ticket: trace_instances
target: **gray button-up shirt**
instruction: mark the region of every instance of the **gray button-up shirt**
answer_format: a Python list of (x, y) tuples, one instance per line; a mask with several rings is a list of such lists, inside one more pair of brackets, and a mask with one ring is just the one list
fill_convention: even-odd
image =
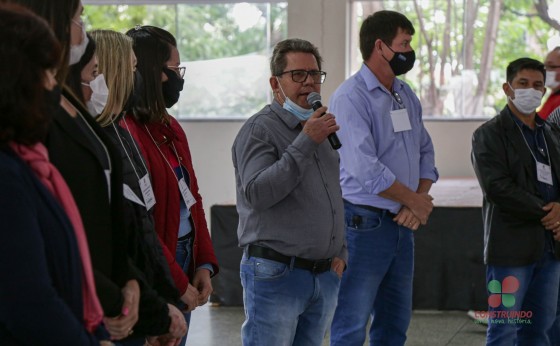
[(240, 130), (233, 144), (232, 155), (236, 178), (237, 196), (237, 210), (239, 215), (238, 236), (241, 248), (251, 243), (267, 247), (288, 256), (296, 256), (313, 260), (330, 258), (336, 256), (347, 262), (347, 252), (345, 238), (344, 211), (339, 180), (339, 156), (326, 139), (319, 145), (302, 131), (302, 126), (297, 118), (282, 108), (280, 104), (275, 101), (249, 119)]

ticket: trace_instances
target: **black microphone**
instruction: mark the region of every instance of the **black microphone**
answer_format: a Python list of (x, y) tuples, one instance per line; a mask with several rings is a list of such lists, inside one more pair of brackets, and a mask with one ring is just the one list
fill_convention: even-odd
[[(307, 100), (308, 104), (312, 105), (313, 110), (317, 110), (318, 108), (322, 107), (321, 99), (321, 95), (316, 92), (312, 92), (308, 95)], [(333, 133), (328, 136), (328, 139), (330, 143), (332, 148), (336, 150), (340, 148), (342, 145), (336, 133)], [(324, 112), (321, 116), (325, 114)]]

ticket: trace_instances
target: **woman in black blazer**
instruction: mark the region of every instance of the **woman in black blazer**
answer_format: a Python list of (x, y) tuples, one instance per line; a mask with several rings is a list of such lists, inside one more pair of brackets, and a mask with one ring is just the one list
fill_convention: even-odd
[(10, 66), (0, 70), (0, 289), (0, 345), (99, 345), (112, 344), (108, 341), (100, 342), (104, 330), (101, 325), (103, 313), (95, 293), (85, 234), (72, 196), (60, 175), (49, 161), (46, 149), (40, 142), (44, 138), (52, 109), (57, 108), (60, 98), (60, 90), (56, 85), (53, 71), (59, 61), (60, 49), (56, 39), (46, 22), (21, 6), (1, 4), (0, 12), (0, 66)]
[[(119, 155), (100, 127), (91, 117), (83, 105), (64, 86), (60, 106), (53, 114), (53, 120), (50, 124), (45, 142), (52, 162), (58, 169), (68, 184), (81, 214), (88, 240), (94, 272), (96, 289), (105, 314), (104, 323), (113, 338), (121, 339), (133, 333), (133, 327), (138, 318), (138, 306), (140, 290), (133, 267), (129, 263), (126, 250), (127, 244), (127, 235), (123, 220), (122, 169)], [(63, 56), (56, 77), (60, 85), (64, 81), (69, 65), (79, 61), (87, 45), (87, 38), (81, 16), (83, 9), (81, 0), (59, 0), (55, 1), (33, 0), (7, 0), (25, 5), (47, 20), (62, 46)]]

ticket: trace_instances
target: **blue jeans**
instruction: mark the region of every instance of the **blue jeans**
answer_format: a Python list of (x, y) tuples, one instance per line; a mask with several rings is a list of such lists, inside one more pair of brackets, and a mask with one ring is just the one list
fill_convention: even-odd
[[(555, 320), (549, 332), (550, 344), (553, 345), (560, 345), (560, 296), (559, 296), (558, 301)], [(560, 289), (559, 291), (559, 295), (560, 295)]]
[[(503, 294), (493, 295), (499, 305), (497, 308), (489, 307), (489, 325), (487, 331), (487, 345), (528, 345), (532, 346), (545, 345), (550, 345), (547, 333), (555, 321), (558, 297), (560, 276), (560, 262), (556, 260), (551, 252), (545, 252), (544, 256), (538, 261), (531, 265), (515, 267), (495, 266), (487, 265), (487, 281), (496, 280), (502, 283), (505, 277), (513, 276), (520, 285), (510, 296), (515, 299), (507, 301)], [(499, 312), (513, 314), (508, 316), (514, 318), (504, 318)], [(524, 314), (526, 318), (520, 318), (515, 313)], [(527, 312), (532, 314), (528, 317)], [(514, 304), (509, 306), (508, 302)]]
[(388, 345), (393, 346), (404, 345), (412, 311), (412, 285), (414, 261), (414, 239), (412, 231), (395, 223), (387, 212), (376, 212), (345, 202), (346, 237), (349, 255), (347, 269), (342, 278), (337, 307), (331, 328), (331, 345), (362, 346), (365, 340), (365, 332), (370, 314), (372, 318), (372, 323), (369, 331), (370, 345)]
[[(188, 273), (188, 269), (192, 258), (192, 237), (183, 240), (179, 240), (177, 244), (176, 251), (176, 262), (182, 267), (184, 274)], [(190, 326), (190, 322), (191, 314), (190, 312), (187, 313), (183, 312), (186, 321), (188, 326)], [(185, 345), (188, 334), (188, 330), (187, 333), (182, 339), (180, 345)], [(180, 309), (182, 309), (187, 306), (185, 305), (177, 307)]]
[(335, 272), (331, 270), (318, 274), (278, 262), (256, 257), (247, 258), (246, 253), (241, 260), (240, 273), (243, 290), (245, 321), (242, 326), (241, 331), (242, 342), (244, 346), (284, 346), (288, 345), (315, 346), (321, 345), (333, 315), (336, 304), (340, 280)]

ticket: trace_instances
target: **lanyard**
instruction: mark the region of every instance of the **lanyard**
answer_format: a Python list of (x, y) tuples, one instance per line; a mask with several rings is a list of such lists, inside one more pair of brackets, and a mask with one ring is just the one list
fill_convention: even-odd
[[(521, 126), (514, 121), (522, 136), (526, 145), (528, 148), (535, 161), (535, 162), (539, 162), (537, 159), (530, 146), (526, 139), (522, 129)], [(543, 138), (545, 145), (547, 155), (546, 159), (550, 167), (551, 165), (550, 156), (546, 139), (546, 138), (543, 131)], [(536, 143), (536, 145), (538, 151), (538, 146)], [(538, 133), (537, 131), (537, 135), (538, 137)]]
[[(175, 171), (165, 155), (163, 153), (159, 147), (159, 146), (153, 137), (147, 126), (144, 123), (144, 126), (146, 130), (153, 142), (156, 147), (164, 160), (165, 161), (172, 172), (178, 183), (179, 183), (179, 179), (176, 174)], [(172, 140), (171, 145), (175, 154), (176, 155), (178, 164), (181, 171), (182, 176), (185, 177), (181, 163), (181, 161), (177, 152), (174, 144)]]
[[(139, 180), (141, 179), (136, 169), (135, 164), (131, 158), (127, 150), (114, 122), (112, 122), (113, 127), (121, 145), (128, 159), (131, 164), (136, 176)], [(148, 170), (146, 166), (138, 148), (134, 140), (132, 142), (132, 146), (135, 148), (139, 158), (146, 172), (148, 172)], [(126, 127), (129, 133), (130, 133), (125, 117), (123, 115), (123, 119)]]

